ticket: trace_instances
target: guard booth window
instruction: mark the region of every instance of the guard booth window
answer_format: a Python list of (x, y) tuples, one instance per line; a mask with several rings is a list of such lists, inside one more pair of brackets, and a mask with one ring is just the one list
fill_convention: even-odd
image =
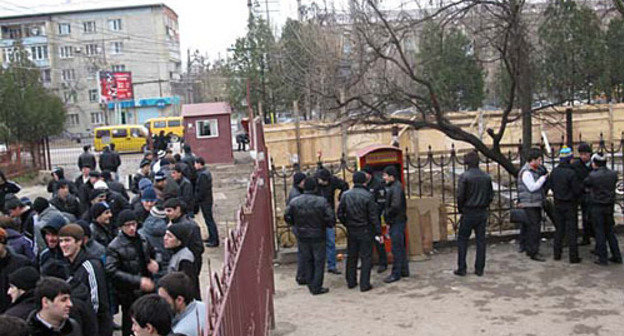
[(113, 132), (112, 137), (115, 138), (125, 138), (128, 134), (127, 129), (114, 129)]
[(209, 138), (218, 137), (218, 119), (209, 119), (207, 120), (200, 120), (196, 122), (197, 132), (197, 138)]

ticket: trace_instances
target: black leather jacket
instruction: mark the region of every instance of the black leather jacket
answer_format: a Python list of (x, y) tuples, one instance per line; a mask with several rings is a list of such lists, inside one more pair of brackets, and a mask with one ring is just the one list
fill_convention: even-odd
[(91, 235), (91, 239), (92, 239), (104, 246), (108, 246), (111, 241), (115, 238), (116, 234), (116, 229), (113, 228), (111, 223), (105, 226), (99, 224), (95, 222), (90, 223)]
[(367, 230), (375, 235), (381, 235), (380, 221), (378, 214), (378, 207), (373, 196), (364, 185), (356, 184), (353, 189), (346, 191), (342, 196), (338, 208), (337, 215), (340, 221), (349, 229), (356, 229)]
[(577, 172), (570, 163), (562, 162), (552, 170), (547, 182), (547, 187), (553, 191), (554, 198), (555, 202), (567, 202), (569, 203), (577, 201), (582, 192), (582, 184), (578, 177)]
[(395, 181), (386, 186), (385, 218), (387, 224), (391, 225), (397, 222), (405, 221), (407, 220), (406, 211), (406, 198), (402, 186), (400, 182)]
[(202, 203), (207, 204), (213, 204), (213, 195), (212, 174), (206, 166), (203, 170), (197, 170), (197, 178), (195, 186), (195, 197), (198, 204)]
[(54, 205), (59, 211), (71, 214), (75, 216), (76, 218), (80, 218), (81, 214), (80, 203), (77, 197), (71, 194), (69, 194), (64, 200), (57, 195), (50, 200), (50, 204)]
[(141, 295), (140, 287), (141, 277), (151, 277), (146, 265), (154, 258), (154, 251), (145, 238), (138, 234), (134, 237), (130, 237), (120, 231), (107, 248), (105, 269), (113, 284), (120, 300), (132, 299), (131, 303), (136, 297)]
[(338, 196), (340, 200), (343, 193), (349, 189), (348, 183), (341, 179), (335, 176), (331, 176), (328, 184), (324, 185), (318, 184), (318, 190), (317, 194), (324, 197), (333, 211), (335, 208), (335, 194), (337, 190), (340, 191)]
[(325, 199), (325, 198), (306, 191), (303, 195), (297, 197), (291, 201), (285, 212), (285, 219), (288, 224), (296, 226), (297, 230), (297, 235), (299, 239), (325, 239), (326, 232), (326, 228), (335, 226), (335, 218), (334, 213)]
[(298, 189), (300, 188), (296, 186), (292, 186), (290, 190), (287, 198), (286, 205), (287, 205), (295, 198), (303, 194), (302, 190)]
[(180, 188), (180, 199), (185, 202), (186, 206), (186, 213), (192, 213), (194, 209), (195, 205), (195, 199), (193, 187), (191, 183), (187, 178), (183, 176), (179, 181), (176, 181)]
[(492, 181), (490, 176), (478, 168), (470, 168), (460, 175), (458, 182), (457, 197), (458, 210), (461, 214), (465, 209), (486, 209), (492, 201), (493, 195)]
[(592, 204), (603, 205), (613, 205), (615, 202), (615, 191), (617, 180), (617, 173), (605, 167), (600, 167), (597, 169), (592, 171), (584, 181), (585, 187), (589, 188), (589, 199)]
[(376, 203), (378, 207), (378, 213), (380, 217), (384, 211), (385, 205), (385, 190), (384, 186), (382, 182), (378, 177), (372, 176), (370, 181), (365, 185), (371, 194), (373, 194)]
[(78, 166), (80, 170), (84, 167), (89, 167), (92, 169), (96, 169), (96, 159), (95, 157), (92, 153), (88, 152), (84, 152), (79, 156), (78, 161)]

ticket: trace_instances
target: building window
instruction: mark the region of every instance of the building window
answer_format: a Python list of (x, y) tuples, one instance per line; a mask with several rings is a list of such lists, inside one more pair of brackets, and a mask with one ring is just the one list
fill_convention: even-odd
[(50, 83), (51, 81), (51, 70), (49, 69), (43, 69), (41, 72), (41, 79), (44, 84)]
[(71, 27), (69, 23), (61, 23), (58, 25), (59, 29), (59, 35), (69, 35), (71, 32)]
[(71, 46), (62, 46), (58, 49), (60, 49), (60, 58), (64, 59), (73, 58), (73, 47)]
[(87, 44), (85, 50), (87, 55), (95, 55), (100, 54), (100, 50), (101, 51), (98, 45), (96, 44)]
[(8, 34), (10, 39), (18, 39), (22, 37), (22, 31), (21, 27), (17, 26), (16, 27), (12, 27), (8, 28)]
[(91, 123), (94, 124), (99, 124), (103, 123), (102, 112), (92, 112), (91, 115)]
[(30, 59), (33, 60), (44, 60), (48, 59), (48, 47), (46, 46), (34, 46), (30, 48)]
[(75, 80), (75, 74), (74, 69), (63, 69), (62, 72), (62, 77), (63, 81), (67, 82)]
[(67, 121), (68, 125), (73, 126), (79, 125), (79, 115), (77, 114), (68, 114), (67, 117)]
[(112, 65), (112, 71), (115, 72), (122, 72), (126, 71), (125, 65), (121, 64), (117, 65)]
[(196, 121), (197, 135), (196, 133), (197, 138), (211, 138), (218, 137), (218, 119), (207, 119), (205, 120), (200, 120)]
[(5, 63), (9, 63), (14, 61), (17, 55), (18, 58), (19, 56), (19, 55), (14, 48), (4, 48), (3, 51), (3, 60)]
[(112, 20), (108, 20), (109, 25), (109, 29), (112, 31), (118, 31), (122, 30), (122, 24), (121, 19), (114, 19)]
[(123, 51), (123, 42), (112, 42), (111, 45), (111, 54), (121, 54)]
[(89, 65), (86, 67), (87, 75), (90, 78), (94, 78), (97, 76), (98, 68), (97, 66), (93, 65)]
[(29, 37), (40, 36), (45, 36), (46, 34), (45, 25), (43, 24), (35, 24), (24, 28), (26, 29), (25, 30), (25, 36)]
[(88, 93), (89, 93), (89, 98), (90, 102), (98, 102), (99, 98), (99, 94), (97, 89), (90, 89)]
[(95, 21), (85, 21), (87, 22), (83, 22), (83, 25), (84, 33), (95, 33), (96, 31), (96, 25)]
[(70, 90), (72, 91), (64, 91), (64, 99), (65, 103), (76, 103), (77, 101), (77, 95), (76, 91)]

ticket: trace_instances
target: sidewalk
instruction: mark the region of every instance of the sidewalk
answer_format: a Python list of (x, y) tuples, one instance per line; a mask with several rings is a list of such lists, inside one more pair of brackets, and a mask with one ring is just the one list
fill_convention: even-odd
[[(622, 265), (599, 266), (594, 264), (587, 247), (581, 247), (582, 263), (576, 265), (552, 260), (552, 240), (541, 244), (543, 253), (549, 257), (546, 263), (534, 262), (515, 251), (515, 245), (507, 243), (488, 246), (485, 276), (479, 277), (471, 273), (463, 278), (451, 274), (456, 264), (456, 249), (445, 249), (427, 261), (410, 263), (411, 278), (387, 285), (381, 281), (388, 272), (381, 275), (374, 273), (372, 277), (373, 291), (361, 294), (358, 289), (347, 290), (342, 263), (343, 275), (326, 274), (324, 285), (330, 288), (330, 293), (319, 296), (311, 296), (306, 287), (298, 286), (294, 280), (296, 268), (294, 264), (277, 266), (275, 270), (276, 292), (275, 299), (276, 327), (272, 334), (276, 336), (295, 335), (539, 335), (549, 336), (570, 335), (620, 335), (624, 327), (622, 315), (624, 300), (624, 269)], [(468, 265), (474, 265), (474, 246), (470, 246)]]

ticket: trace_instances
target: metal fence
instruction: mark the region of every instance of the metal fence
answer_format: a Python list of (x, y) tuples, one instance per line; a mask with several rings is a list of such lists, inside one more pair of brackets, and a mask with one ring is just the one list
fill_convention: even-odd
[(28, 145), (14, 144), (0, 148), (0, 168), (7, 178), (14, 178), (28, 173), (35, 172), (41, 169), (45, 169), (49, 167), (50, 158), (48, 152), (46, 151), (47, 143), (43, 140), (36, 143)]
[(238, 222), (235, 229), (230, 231), (225, 241), (225, 252), (223, 268), (220, 273), (211, 276), (209, 289), (210, 300), (206, 335), (268, 335), (270, 330), (274, 325), (274, 314), (273, 301), (274, 289), (273, 268), (274, 246), (273, 219), (268, 166), (261, 119), (257, 117), (252, 131), (256, 152), (256, 166), (251, 178), (245, 201), (238, 212)]
[[(458, 153), (453, 144), (449, 152), (437, 155), (430, 149), (423, 155), (411, 154), (406, 147), (404, 151), (404, 163), (405, 189), (407, 198), (423, 198), (427, 197), (438, 198), (445, 207), (446, 211), (450, 239), (454, 239), (459, 219), (456, 201), (457, 182), (459, 175), (466, 170), (462, 153)], [(517, 233), (516, 227), (509, 223), (509, 213), (517, 198), (516, 177), (508, 173), (501, 165), (482, 156), (481, 161), (481, 169), (491, 175), (495, 194), (494, 199), (490, 207), (490, 216), (488, 226), (488, 235), (504, 236)], [(288, 192), (292, 184), (292, 175), (298, 171), (312, 174), (321, 167), (328, 169), (334, 175), (350, 182), (350, 177), (356, 169), (356, 163), (343, 157), (340, 162), (328, 163), (318, 161), (316, 165), (300, 167), (298, 166), (277, 168), (271, 165), (271, 181), (274, 191), (273, 197), (277, 215), (284, 208)], [(624, 131), (619, 142), (607, 143), (601, 134), (599, 140), (585, 142), (591, 143), (594, 150), (602, 152), (608, 157), (608, 167), (618, 172), (619, 180), (617, 192), (616, 209), (624, 210), (624, 183), (621, 179), (624, 175)], [(565, 144), (563, 137), (558, 143), (548, 145), (541, 143), (544, 164), (549, 171), (559, 162), (559, 151)], [(292, 247), (296, 242), (289, 226), (278, 218), (275, 232), (278, 247)], [(523, 163), (520, 154), (521, 143), (516, 148), (507, 152), (507, 157), (518, 167)], [(552, 221), (545, 215), (542, 230), (547, 231), (555, 230)], [(345, 234), (345, 228), (338, 224), (337, 237)], [(576, 148), (579, 142), (572, 144)]]

